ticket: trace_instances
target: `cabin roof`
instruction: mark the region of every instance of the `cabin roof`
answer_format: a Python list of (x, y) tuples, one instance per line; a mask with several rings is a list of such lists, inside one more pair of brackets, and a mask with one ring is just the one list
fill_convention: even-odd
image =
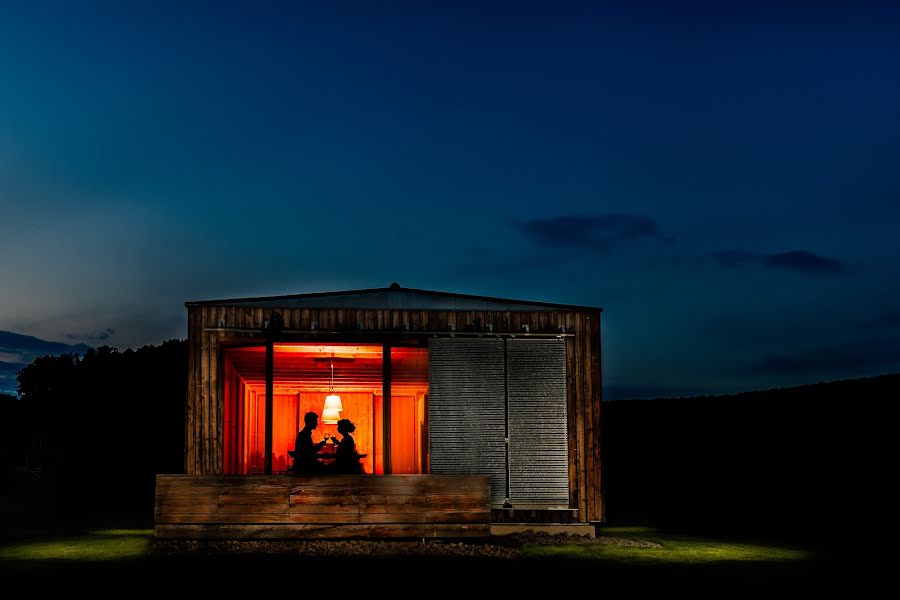
[(264, 308), (328, 308), (419, 310), (513, 311), (592, 310), (603, 311), (600, 307), (585, 306), (511, 299), (409, 288), (404, 288), (395, 283), (389, 287), (342, 291), (228, 299), (193, 301), (186, 302), (185, 306), (218, 305)]

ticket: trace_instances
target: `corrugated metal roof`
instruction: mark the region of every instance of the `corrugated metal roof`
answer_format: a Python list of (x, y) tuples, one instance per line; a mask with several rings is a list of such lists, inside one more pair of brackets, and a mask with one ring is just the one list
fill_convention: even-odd
[(223, 305), (268, 308), (338, 308), (412, 310), (487, 311), (516, 311), (567, 310), (603, 310), (597, 307), (519, 300), (408, 288), (403, 288), (393, 283), (390, 287), (343, 291), (246, 298), (194, 301), (186, 302), (186, 306), (199, 305)]

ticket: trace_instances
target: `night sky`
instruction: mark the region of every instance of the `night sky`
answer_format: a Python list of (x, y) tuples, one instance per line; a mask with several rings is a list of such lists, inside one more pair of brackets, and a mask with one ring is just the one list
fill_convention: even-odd
[(736, 392), (899, 371), (900, 362), (900, 3), (725, 3), (522, 4), (345, 3), (27, 2), (0, 0), (0, 330), (1, 335), (0, 362), (26, 363), (47, 341), (128, 348), (187, 336), (184, 301), (383, 287), (395, 281), (406, 287), (603, 307), (603, 363), (606, 399)]

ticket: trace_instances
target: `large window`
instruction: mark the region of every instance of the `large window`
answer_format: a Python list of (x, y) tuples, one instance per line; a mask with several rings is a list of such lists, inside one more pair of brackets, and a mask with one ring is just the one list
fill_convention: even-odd
[[(335, 421), (324, 414), (325, 398), (332, 393), (340, 397), (341, 407), (339, 418), (352, 420), (356, 428), (353, 435), (365, 473), (424, 473), (427, 466), (425, 413), (428, 387), (427, 348), (390, 348), (389, 365), (385, 368), (384, 346), (380, 344), (339, 344), (277, 343), (273, 345), (272, 394), (272, 472), (286, 471), (292, 463), (289, 454), (307, 411), (319, 414), (319, 426), (313, 433), (314, 442), (333, 436), (340, 439)], [(263, 344), (223, 348), (225, 418), (224, 423), (224, 472), (234, 474), (265, 473), (266, 421), (266, 348)], [(385, 391), (383, 375), (386, 371), (392, 380), (389, 407), (384, 406)], [(326, 455), (334, 449), (330, 442), (322, 452)], [(384, 415), (390, 415), (390, 423), (385, 423)]]

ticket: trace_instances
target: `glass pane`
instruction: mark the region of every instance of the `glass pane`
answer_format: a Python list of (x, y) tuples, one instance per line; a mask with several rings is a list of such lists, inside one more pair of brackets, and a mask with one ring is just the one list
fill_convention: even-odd
[(398, 347), (391, 349), (391, 374), (392, 378), (391, 399), (391, 473), (398, 474), (423, 473), (427, 472), (427, 437), (425, 417), (428, 388), (428, 348), (406, 348)]
[[(273, 473), (285, 472), (293, 465), (289, 452), (294, 449), (297, 434), (304, 424), (304, 416), (308, 411), (319, 415), (319, 425), (313, 433), (313, 441), (318, 442), (327, 436), (330, 440), (323, 450), (323, 460), (333, 454), (334, 446), (329, 437), (343, 438), (336, 429), (338, 419), (349, 419), (355, 426), (352, 436), (364, 471), (370, 473), (374, 471), (376, 434), (375, 411), (375, 395), (382, 392), (382, 346), (350, 344), (274, 344), (272, 462)], [(225, 414), (224, 419), (224, 472), (232, 475), (264, 472), (265, 432), (265, 346), (223, 348)], [(326, 395), (339, 395), (342, 406), (334, 422), (325, 422), (324, 407)]]

